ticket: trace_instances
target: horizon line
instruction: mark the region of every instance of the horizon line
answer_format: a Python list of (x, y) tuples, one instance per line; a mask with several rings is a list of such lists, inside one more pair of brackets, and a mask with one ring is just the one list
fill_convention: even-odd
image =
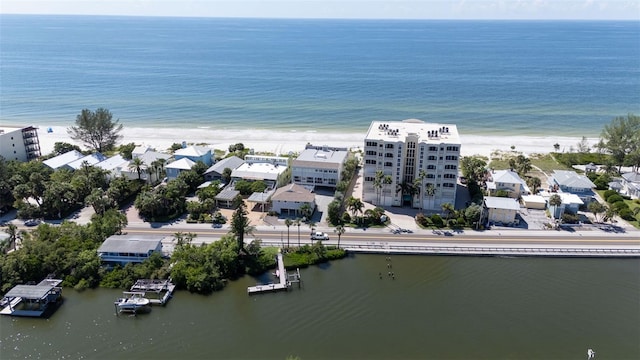
[(640, 18), (636, 19), (622, 18), (522, 18), (518, 17), (510, 18), (417, 18), (409, 18), (391, 17), (387, 18), (369, 17), (295, 17), (285, 16), (273, 17), (251, 16), (198, 16), (176, 15), (144, 15), (122, 14), (84, 14), (62, 13), (57, 14), (45, 13), (6, 13), (0, 12), (0, 16), (53, 16), (86, 17), (119, 17), (142, 18), (157, 18), (212, 19), (247, 19), (256, 20), (260, 19), (269, 20), (346, 20), (407, 21), (533, 21), (609, 21), (632, 22), (640, 22)]

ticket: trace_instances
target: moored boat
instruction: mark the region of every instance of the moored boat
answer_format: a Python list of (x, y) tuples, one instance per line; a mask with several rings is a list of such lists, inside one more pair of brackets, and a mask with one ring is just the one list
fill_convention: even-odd
[(120, 298), (116, 301), (114, 303), (118, 312), (127, 312), (132, 313), (145, 312), (150, 310), (150, 300), (144, 297), (146, 293), (140, 292), (125, 292), (122, 294), (126, 296)]

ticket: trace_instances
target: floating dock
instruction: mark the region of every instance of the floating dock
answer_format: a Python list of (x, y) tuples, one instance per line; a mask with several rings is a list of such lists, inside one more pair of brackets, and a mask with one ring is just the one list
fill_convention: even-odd
[(267, 292), (279, 291), (283, 290), (287, 290), (291, 287), (292, 283), (296, 283), (300, 284), (300, 273), (298, 268), (294, 274), (288, 274), (284, 266), (283, 256), (280, 251), (277, 255), (278, 268), (276, 272), (276, 276), (280, 279), (278, 283), (266, 284), (253, 286), (246, 288), (249, 295), (258, 293)]
[(146, 296), (149, 300), (152, 305), (165, 305), (172, 296), (173, 292), (175, 289), (175, 285), (168, 280), (144, 279), (138, 279), (134, 285), (130, 288), (131, 292), (142, 292), (146, 294), (152, 293), (156, 295), (152, 297)]

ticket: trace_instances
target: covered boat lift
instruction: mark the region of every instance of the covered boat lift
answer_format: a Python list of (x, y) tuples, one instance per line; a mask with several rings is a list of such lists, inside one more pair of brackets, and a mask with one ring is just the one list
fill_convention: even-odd
[(47, 309), (54, 304), (61, 298), (62, 288), (58, 286), (63, 281), (58, 279), (46, 279), (35, 285), (18, 285), (11, 289), (4, 297), (2, 302), (3, 308), (0, 312), (3, 315), (22, 316), (37, 317), (42, 316)]

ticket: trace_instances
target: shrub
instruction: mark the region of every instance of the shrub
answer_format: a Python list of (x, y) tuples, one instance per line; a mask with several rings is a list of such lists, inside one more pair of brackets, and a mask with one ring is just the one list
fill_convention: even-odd
[(623, 201), (619, 201), (614, 203), (613, 204), (612, 202), (611, 207), (615, 212), (620, 213), (621, 211), (626, 209), (629, 210), (629, 206)]
[(605, 191), (604, 190), (603, 197), (605, 200), (609, 198), (610, 196), (618, 194), (619, 193), (615, 190), (610, 189)]
[(444, 224), (442, 217), (438, 214), (435, 214), (430, 217), (430, 218), (433, 225), (439, 228), (441, 228), (445, 225)]
[(580, 217), (577, 215), (576, 214), (564, 213), (562, 216), (562, 222), (565, 223), (570, 224), (574, 224), (579, 223)]
[(607, 203), (612, 204), (618, 202), (622, 202), (623, 200), (622, 196), (618, 195), (620, 194), (615, 194), (606, 198)]
[(619, 216), (623, 219), (629, 221), (634, 221), (635, 219), (632, 210), (627, 207), (620, 210), (619, 211)]

